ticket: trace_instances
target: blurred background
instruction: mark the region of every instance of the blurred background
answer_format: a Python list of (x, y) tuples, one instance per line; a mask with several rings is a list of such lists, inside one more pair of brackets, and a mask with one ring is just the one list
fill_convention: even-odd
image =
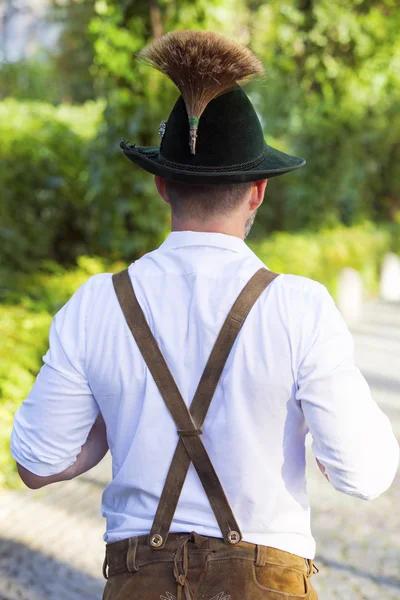
[[(395, 0), (0, 0), (0, 287), (2, 343), (0, 357), (0, 599), (101, 599), (102, 534), (105, 527), (99, 514), (100, 495), (110, 476), (109, 459), (78, 480), (36, 492), (20, 490), (8, 445), (13, 413), (28, 393), (39, 370), (52, 317), (82, 283), (95, 273), (117, 271), (161, 243), (171, 227), (166, 205), (157, 198), (151, 176), (127, 162), (118, 146), (122, 137), (140, 145), (158, 145), (158, 123), (168, 117), (178, 90), (158, 72), (134, 62), (135, 53), (156, 37), (175, 29), (204, 29), (225, 33), (248, 45), (264, 61), (267, 78), (246, 88), (261, 118), (267, 143), (307, 159), (306, 168), (282, 178), (272, 179), (248, 241), (253, 250), (275, 271), (304, 275), (322, 282), (335, 297), (355, 336), (357, 360), (376, 397), (400, 436), (400, 4)], [(388, 493), (369, 505), (334, 492), (309, 461), (310, 491), (313, 503), (313, 526), (319, 552), (315, 561), (322, 571), (314, 580), (323, 600), (400, 598), (400, 551), (398, 538), (400, 489), (398, 477)]]

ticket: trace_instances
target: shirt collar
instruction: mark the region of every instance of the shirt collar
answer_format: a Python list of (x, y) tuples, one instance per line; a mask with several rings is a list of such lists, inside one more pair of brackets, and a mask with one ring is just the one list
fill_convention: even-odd
[(185, 231), (172, 231), (158, 249), (165, 250), (189, 246), (209, 246), (221, 248), (244, 254), (253, 253), (247, 245), (242, 239), (235, 236), (213, 232), (200, 232), (187, 230)]

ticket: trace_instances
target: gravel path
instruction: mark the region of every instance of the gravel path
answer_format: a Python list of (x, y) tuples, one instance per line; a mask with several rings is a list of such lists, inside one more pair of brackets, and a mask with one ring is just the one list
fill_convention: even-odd
[[(100, 600), (104, 583), (101, 575), (104, 547), (102, 539), (104, 523), (99, 511), (102, 490), (110, 478), (110, 462), (107, 458), (94, 470), (76, 480), (36, 491), (0, 492), (0, 600)], [(392, 600), (400, 598), (400, 545), (399, 536), (400, 514), (400, 479), (398, 475), (389, 492), (370, 503), (348, 497), (335, 491), (321, 476), (311, 456), (308, 462), (308, 486), (313, 508), (313, 532), (317, 540), (317, 555), (315, 561), (321, 572), (312, 580), (322, 600)], [(357, 362), (372, 387), (374, 396), (391, 419), (396, 434), (400, 440), (400, 305), (376, 302), (366, 306), (362, 324), (353, 330), (356, 344)]]

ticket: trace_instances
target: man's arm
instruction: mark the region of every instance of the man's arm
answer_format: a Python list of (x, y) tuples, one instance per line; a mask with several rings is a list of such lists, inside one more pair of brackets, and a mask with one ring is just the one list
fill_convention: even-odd
[(97, 465), (104, 457), (108, 450), (108, 446), (106, 434), (106, 429), (104, 421), (100, 413), (89, 433), (88, 437), (81, 450), (75, 463), (60, 473), (49, 476), (44, 476), (36, 475), (17, 463), (18, 472), (22, 480), (26, 486), (32, 489), (38, 489), (47, 485), (58, 482), (72, 479), (88, 471)]
[(308, 427), (313, 438), (312, 449), (323, 474), (337, 490), (367, 500), (377, 497), (390, 486), (396, 473), (399, 460), (399, 448), (389, 420), (373, 399), (366, 381), (354, 363), (354, 343), (351, 335), (332, 299), (324, 288), (320, 285), (317, 295), (309, 305), (304, 318), (306, 322), (303, 328), (304, 336), (303, 347), (307, 346), (298, 369), (298, 389), (296, 397), (300, 402)]
[(99, 408), (93, 396), (86, 374), (86, 336), (87, 318), (92, 300), (91, 278), (74, 294), (70, 300), (54, 317), (49, 334), (49, 350), (43, 358), (44, 363), (29, 394), (15, 415), (11, 441), (11, 452), (18, 465), (19, 472), (24, 482), (30, 487), (41, 487), (53, 482), (72, 478), (86, 471), (99, 462), (106, 452), (105, 424), (99, 414)]

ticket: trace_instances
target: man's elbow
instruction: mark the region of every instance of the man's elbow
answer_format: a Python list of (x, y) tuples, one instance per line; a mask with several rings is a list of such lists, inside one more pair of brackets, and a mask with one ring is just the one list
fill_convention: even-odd
[(63, 469), (64, 465), (59, 465), (59, 468), (53, 465), (51, 469), (55, 473), (48, 475), (38, 475), (30, 471), (17, 462), (17, 467), (20, 478), (29, 489), (38, 489), (53, 483), (61, 482), (73, 479), (75, 477), (80, 474), (77, 470), (77, 462), (75, 462)]
[(365, 486), (364, 500), (372, 500), (378, 497), (388, 490), (392, 484), (398, 471), (400, 455), (400, 449), (397, 441), (393, 434), (389, 439), (386, 451), (382, 456), (381, 460), (376, 462), (373, 466), (372, 460), (370, 461), (372, 474), (367, 481), (370, 481), (369, 485)]
[(346, 494), (368, 501), (376, 499), (389, 489), (392, 484), (398, 470), (400, 453), (399, 445), (391, 430), (386, 436), (379, 439), (379, 443), (371, 443), (360, 452), (359, 451), (343, 456), (340, 465), (327, 465), (326, 471), (330, 481), (334, 488)]
[(16, 463), (17, 467), (18, 473), (23, 483), (30, 489), (34, 490), (39, 489), (51, 483), (51, 481), (49, 481), (49, 477), (41, 476), (35, 474), (31, 472), (18, 463)]
[(360, 492), (359, 497), (365, 501), (369, 501), (373, 500), (377, 498), (387, 491), (391, 486), (394, 480), (397, 471), (397, 467), (393, 466), (395, 468), (385, 470), (379, 474), (376, 474), (375, 480), (367, 481), (365, 482), (364, 486), (360, 485)]
[(357, 474), (354, 472), (350, 475), (347, 473), (340, 476), (334, 473), (329, 473), (329, 480), (336, 490), (340, 491), (348, 495), (353, 496), (366, 501), (370, 501), (376, 499), (389, 489), (393, 482), (397, 471), (397, 464), (393, 460), (393, 464), (374, 470), (371, 468), (366, 472), (360, 469)]
[(360, 485), (347, 492), (347, 493), (360, 499), (366, 501), (371, 501), (376, 499), (388, 490), (391, 485), (393, 481), (393, 477), (392, 479), (383, 481), (376, 482), (372, 482), (368, 485), (369, 484)]
[(18, 463), (17, 462), (17, 467), (18, 473), (20, 477), (26, 486), (31, 490), (38, 490), (41, 488), (56, 482), (59, 481), (63, 481), (68, 478), (63, 476), (63, 474), (55, 475), (37, 475), (33, 473)]

